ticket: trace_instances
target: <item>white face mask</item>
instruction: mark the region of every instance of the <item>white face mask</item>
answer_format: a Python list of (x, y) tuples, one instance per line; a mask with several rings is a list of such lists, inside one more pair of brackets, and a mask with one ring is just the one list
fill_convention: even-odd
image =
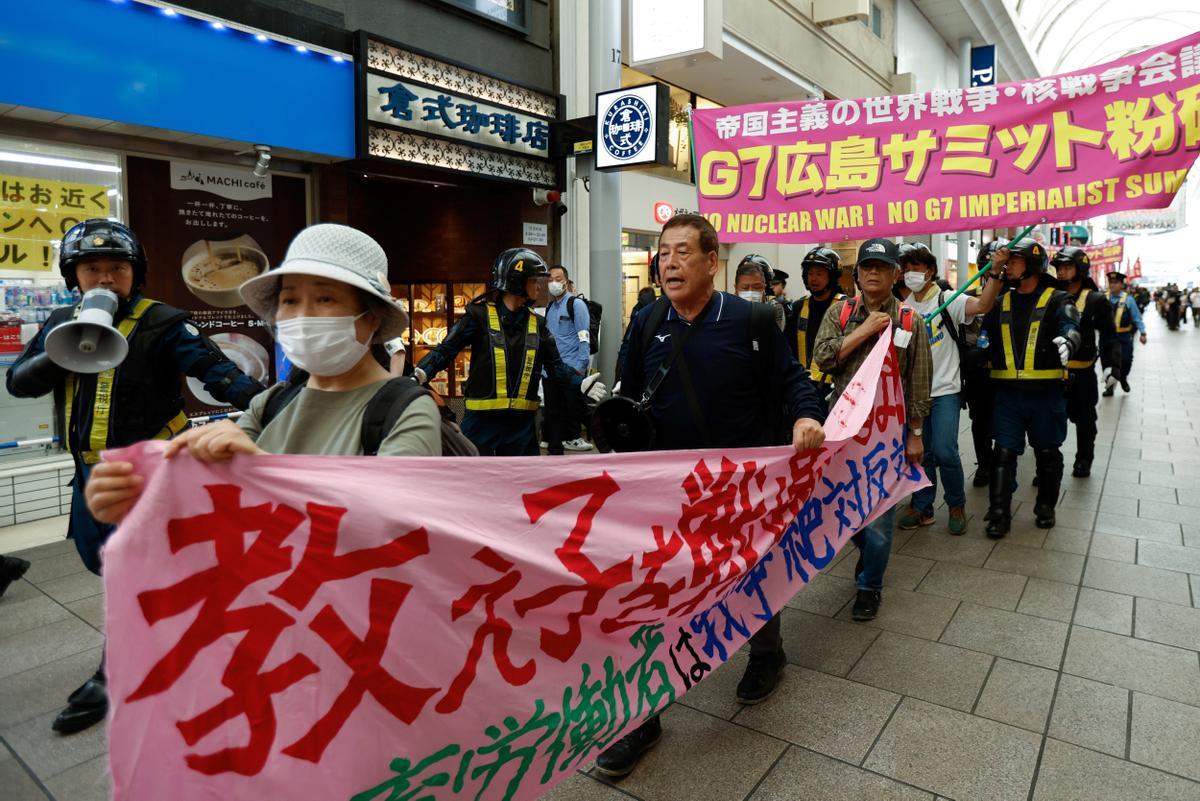
[(363, 311), (361, 315), (332, 317), (304, 316), (277, 322), (276, 338), (287, 358), (298, 367), (312, 375), (325, 377), (340, 375), (352, 369), (369, 350), (369, 345), (361, 342), (357, 339), (355, 322), (367, 313)]
[(922, 289), (926, 284), (926, 276), (922, 273), (904, 272), (904, 283), (909, 290), (916, 292)]
[(739, 297), (751, 302), (763, 302), (763, 293), (758, 291), (748, 290), (744, 291), (738, 292)]
[(548, 285), (549, 293), (554, 297), (560, 297), (565, 291), (565, 283), (552, 281)]

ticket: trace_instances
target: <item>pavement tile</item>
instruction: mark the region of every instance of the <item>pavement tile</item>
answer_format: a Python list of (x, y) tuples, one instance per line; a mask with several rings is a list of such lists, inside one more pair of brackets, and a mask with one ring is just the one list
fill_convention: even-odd
[(34, 559), (29, 559), (31, 565), (25, 576), (26, 580), (39, 585), (53, 579), (86, 571), (85, 566), (76, 552), (72, 548), (70, 552), (57, 553), (44, 555)]
[(3, 798), (7, 801), (48, 801), (49, 797), (44, 793), (35, 780), (11, 754), (0, 743), (0, 788), (3, 788)]
[(1069, 627), (1066, 623), (965, 603), (959, 609), (940, 641), (1013, 660), (1058, 670)]
[(1140, 484), (1145, 485), (1172, 488), (1177, 490), (1194, 491), (1196, 484), (1195, 478), (1190, 476), (1180, 476), (1155, 472), (1140, 472), (1138, 480)]
[(977, 538), (968, 536), (958, 537), (921, 531), (914, 535), (900, 552), (905, 555), (977, 567), (981, 567), (989, 555), (994, 544), (991, 540)]
[(1186, 576), (1182, 573), (1156, 568), (1092, 558), (1088, 560), (1082, 582), (1084, 586), (1180, 604), (1190, 604), (1191, 600)]
[[(1004, 541), (1030, 548), (1042, 548), (1046, 540), (1047, 531), (1031, 525), (1023, 525), (1017, 524), (1014, 517), (1014, 525), (1006, 537)], [(974, 535), (976, 539), (986, 540), (985, 528), (986, 524), (981, 518), (979, 529)]]
[(1112, 534), (1175, 544), (1182, 544), (1182, 538), (1179, 523), (1151, 520), (1145, 518), (1116, 515), (1099, 515), (1092, 528), (1095, 532)]
[(853, 580), (825, 574), (818, 574), (785, 605), (792, 608), (832, 617), (856, 596), (856, 587)]
[(52, 623), (70, 616), (69, 612), (53, 599), (39, 593), (36, 597), (5, 604), (0, 612), (0, 650), (5, 647), (4, 641), (7, 637)]
[[(894, 588), (912, 590), (919, 584), (934, 563), (930, 559), (914, 557), (905, 553), (893, 553), (890, 558), (884, 577), (884, 591)], [(831, 571), (831, 575), (854, 580), (857, 557), (845, 559)]]
[(1082, 555), (1087, 554), (1091, 539), (1093, 535), (1088, 531), (1079, 530), (1056, 525), (1055, 528), (1046, 532), (1046, 537), (1041, 547), (1050, 550)]
[(803, 748), (791, 746), (747, 801), (796, 801), (799, 788), (803, 788), (803, 798), (825, 801), (934, 801), (932, 794), (894, 781)]
[(1200, 784), (1052, 739), (1047, 739), (1037, 779), (1032, 801), (1195, 801), (1200, 795)]
[(1127, 537), (1098, 533), (1094, 533), (1092, 537), (1088, 553), (1094, 557), (1107, 560), (1128, 563), (1135, 563), (1138, 541)]
[(1103, 494), (1108, 497), (1125, 497), (1154, 502), (1167, 503), (1175, 503), (1180, 501), (1173, 487), (1160, 487), (1146, 484), (1132, 483), (1125, 480), (1114, 479), (1113, 481), (1105, 483)]
[(77, 553), (74, 541), (65, 537), (46, 544), (9, 553), (9, 555), (17, 556), (31, 562), (47, 557), (67, 553)]
[(1059, 508), (1067, 508), (1087, 510), (1094, 510), (1098, 508), (1103, 495), (1098, 492), (1092, 492), (1081, 489), (1075, 489), (1073, 484), (1064, 493), (1059, 503)]
[[(856, 625), (873, 627), (931, 640), (937, 640), (953, 615), (959, 602), (953, 599), (923, 593), (900, 590), (889, 590), (884, 594), (878, 615), (874, 620)], [(851, 621), (852, 610), (848, 607), (836, 616), (842, 620)]]
[(700, 801), (725, 801), (746, 796), (787, 747), (785, 743), (680, 705), (672, 705), (663, 715), (664, 735), (660, 744), (644, 756), (638, 769), (619, 783), (621, 790), (645, 801), (675, 801), (679, 799), (696, 799)]
[(103, 586), (101, 578), (89, 572), (85, 571), (47, 581), (40, 585), (40, 589), (48, 595), (61, 603), (66, 603), (83, 599), (103, 592)]
[(1125, 755), (1129, 699), (1129, 690), (1063, 673), (1060, 679), (1054, 702), (1047, 736), (1120, 757)]
[(849, 679), (967, 712), (973, 707), (993, 662), (992, 656), (921, 639), (885, 632), (878, 638), (849, 675)]
[(789, 663), (844, 677), (878, 635), (879, 630), (794, 609), (784, 609), (782, 613), (781, 634)]
[(66, 609), (103, 633), (104, 621), (104, 595), (100, 594), (65, 604)]
[(584, 773), (577, 773), (570, 778), (558, 785), (545, 795), (541, 797), (541, 801), (627, 801), (632, 797), (613, 786), (602, 782), (599, 778), (595, 778)]
[(1194, 705), (1200, 705), (1200, 672), (1197, 668), (1196, 652), (1073, 625), (1063, 670), (1067, 673)]
[(1040, 740), (1038, 734), (906, 697), (884, 731), (863, 766), (868, 769), (954, 799), (977, 801), (1025, 801), (1034, 775)]
[(998, 542), (984, 567), (989, 569), (1062, 582), (1077, 584), (1083, 568), (1084, 557), (1073, 553), (1065, 553), (1057, 551), (1023, 547), (1007, 542)]
[(1198, 651), (1200, 651), (1200, 610), (1190, 607), (1164, 603), (1148, 599), (1140, 598), (1135, 601), (1134, 620), (1134, 637)]
[(748, 662), (748, 655), (740, 651), (733, 654), (728, 661), (721, 665), (698, 685), (686, 693), (678, 702), (697, 710), (729, 721), (744, 707), (736, 700), (736, 689)]
[(973, 714), (1040, 733), (1044, 731), (1053, 698), (1058, 674), (1054, 671), (1002, 659), (998, 659), (992, 669), (974, 710)]
[(103, 641), (102, 635), (84, 622), (72, 616), (50, 624), (18, 633), (5, 639), (3, 643), (3, 657), (0, 661), (0, 679), (23, 672), (100, 645)]
[(1024, 576), (953, 563), (937, 562), (917, 589), (921, 592), (928, 593), (1010, 610), (1016, 609), (1027, 580)]
[[(861, 762), (900, 700), (899, 695), (802, 668), (788, 665), (785, 686), (766, 703), (747, 707), (736, 717), (736, 723), (821, 753), (857, 764)], [(727, 748), (723, 752), (725, 760), (733, 750)]]
[(1016, 611), (1022, 613), (1066, 622), (1070, 622), (1074, 611), (1076, 595), (1079, 588), (1072, 584), (1030, 577)]
[(1192, 600), (1192, 605), (1195, 607), (1200, 607), (1200, 575), (1190, 575), (1189, 578)]
[(1055, 514), (1056, 524), (1069, 528), (1085, 531), (1091, 531), (1097, 515), (1096, 510), (1085, 510), (1066, 507), (1058, 507)]
[[(1147, 541), (1139, 544), (1137, 555), (1137, 564), (1147, 566), (1188, 573), (1200, 574), (1200, 548), (1175, 545)], [(1200, 509), (1196, 512), (1200, 516)]]
[(106, 727), (100, 724), (70, 736), (61, 736), (51, 730), (51, 723), (58, 713), (52, 712), (0, 729), (0, 735), (37, 776), (44, 780), (91, 760), (107, 752)]
[(0, 729), (50, 711), (62, 709), (68, 696), (97, 670), (103, 648), (95, 647), (90, 649), (0, 680)]
[(1149, 520), (1173, 522), (1186, 525), (1195, 523), (1197, 516), (1197, 511), (1193, 506), (1147, 502), (1141, 504), (1138, 517)]
[(45, 597), (45, 594), (36, 586), (29, 582), (22, 579), (11, 584), (0, 601), (0, 609), (6, 609), (11, 605), (15, 603), (40, 597)]
[(1200, 708), (1135, 692), (1133, 696), (1129, 759), (1134, 761), (1195, 780), (1200, 780)]
[(62, 801), (107, 801), (111, 798), (111, 777), (109, 773), (107, 755), (103, 755), (61, 773), (45, 781), (45, 785), (56, 798)]
[(1137, 498), (1131, 498), (1116, 496), (1103, 496), (1097, 508), (1100, 516), (1112, 514), (1134, 517), (1138, 516), (1139, 512), (1139, 503)]
[(1085, 587), (1080, 589), (1078, 602), (1073, 623), (1078, 625), (1124, 635), (1132, 634), (1133, 596), (1092, 589)]

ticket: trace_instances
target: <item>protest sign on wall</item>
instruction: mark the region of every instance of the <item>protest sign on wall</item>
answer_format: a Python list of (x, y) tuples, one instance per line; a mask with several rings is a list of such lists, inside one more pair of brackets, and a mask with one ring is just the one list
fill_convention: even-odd
[(919, 94), (811, 102), (763, 103), (693, 112), (700, 208), (725, 241), (801, 243), (1025, 225), (1041, 222), (1089, 218), (1124, 209), (1161, 208), (1170, 204), (1200, 150), (1200, 32), (1171, 43), (1086, 70), (993, 86), (945, 89)]
[[(162, 461), (160, 443), (145, 443), (121, 453), (149, 477), (145, 494), (104, 551), (112, 715), (109, 742), (115, 800), (157, 798), (530, 799), (541, 795), (649, 715), (661, 711), (725, 661), (823, 567), (862, 525), (926, 482), (920, 469), (905, 462), (904, 404), (894, 352), (884, 337), (828, 417), (824, 447), (799, 454), (789, 447), (583, 456), (552, 460), (259, 456), (207, 467), (186, 457)], [(428, 499), (467, 495), (471, 500), (447, 506)]]

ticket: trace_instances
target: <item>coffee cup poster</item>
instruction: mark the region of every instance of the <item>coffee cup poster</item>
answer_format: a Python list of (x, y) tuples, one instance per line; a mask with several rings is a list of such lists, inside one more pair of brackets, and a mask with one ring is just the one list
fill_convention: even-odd
[[(300, 215), (295, 228), (303, 226), (304, 187), (302, 179), (255, 176), (249, 166), (141, 159), (130, 159), (131, 163), (131, 181), (148, 186), (151, 203), (132, 210), (134, 229), (144, 233), (151, 265), (146, 295), (190, 312), (195, 325), (249, 376), (268, 384), (274, 380), (274, 342), (269, 328), (243, 304), (237, 287), (279, 261), (293, 231), (289, 221), (297, 212), (291, 206), (299, 205)], [(185, 389), (186, 411), (191, 418), (233, 411), (206, 392), (201, 382), (188, 377)]]

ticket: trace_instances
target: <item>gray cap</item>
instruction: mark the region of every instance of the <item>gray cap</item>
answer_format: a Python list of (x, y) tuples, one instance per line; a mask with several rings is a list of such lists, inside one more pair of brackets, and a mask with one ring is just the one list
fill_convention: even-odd
[(384, 302), (386, 309), (373, 341), (382, 342), (400, 336), (408, 328), (408, 315), (391, 296), (386, 255), (382, 248), (373, 238), (354, 228), (336, 224), (317, 224), (302, 230), (289, 245), (284, 261), (268, 272), (247, 281), (239, 289), (240, 295), (253, 312), (267, 322), (274, 322), (280, 279), (284, 274), (299, 274), (323, 277), (341, 282), (362, 290)]

